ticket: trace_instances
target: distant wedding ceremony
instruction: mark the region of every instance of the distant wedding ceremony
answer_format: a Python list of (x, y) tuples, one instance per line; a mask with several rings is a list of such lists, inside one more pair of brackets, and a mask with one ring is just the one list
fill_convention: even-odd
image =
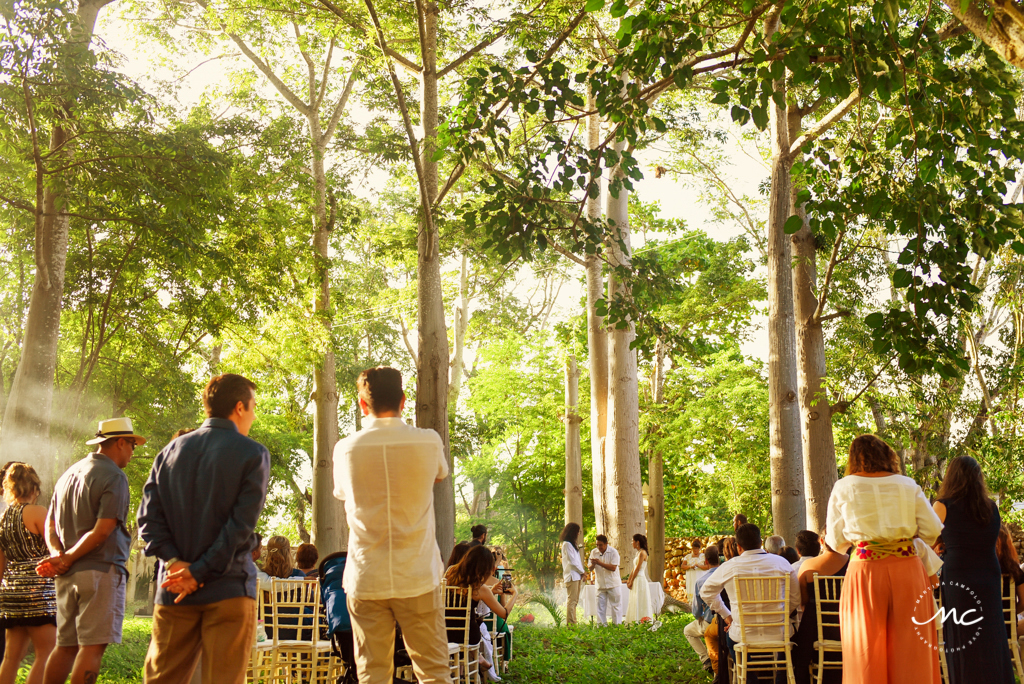
[(0, 3), (0, 549), (0, 684), (1024, 684), (1024, 4), (1019, 0), (528, 0), (9, 0)]

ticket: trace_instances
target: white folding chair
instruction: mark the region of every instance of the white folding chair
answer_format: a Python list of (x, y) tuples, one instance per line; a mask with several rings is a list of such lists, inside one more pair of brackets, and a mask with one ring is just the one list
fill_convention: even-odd
[(334, 655), (330, 641), (320, 639), (320, 599), (319, 582), (300, 579), (275, 579), (272, 583), (270, 616), (266, 629), (272, 633), (272, 682), (315, 684), (329, 684), (333, 672), (340, 670), (340, 663)]
[(479, 684), (479, 644), (469, 644), (470, 625), (473, 618), (471, 591), (465, 588), (443, 585), (446, 624), (449, 631), (458, 632), (462, 637), (456, 644), (459, 650), (459, 658), (460, 664), (457, 681), (461, 684)]
[(789, 684), (796, 684), (791, 656), (790, 587), (790, 574), (775, 574), (764, 576), (734, 577), (736, 592), (736, 604), (733, 608), (733, 618), (739, 623), (741, 638), (735, 647), (736, 657), (736, 667), (732, 668), (734, 684), (746, 683), (748, 673), (773, 672), (784, 669)]
[[(820, 576), (816, 571), (813, 575), (816, 606), (817, 630), (817, 640), (813, 643), (817, 654), (817, 662), (811, 662), (811, 671), (816, 683), (821, 684), (826, 669), (842, 669), (842, 644), (840, 639), (839, 612), (840, 599), (844, 576)], [(837, 653), (841, 656), (838, 661), (834, 659), (826, 660), (826, 653)]]
[(1004, 621), (1007, 626), (1008, 643), (1019, 681), (1024, 683), (1024, 667), (1022, 667), (1022, 660), (1017, 628), (1017, 616), (1018, 608), (1016, 598), (1016, 584), (1010, 575), (1002, 575), (1002, 602)]

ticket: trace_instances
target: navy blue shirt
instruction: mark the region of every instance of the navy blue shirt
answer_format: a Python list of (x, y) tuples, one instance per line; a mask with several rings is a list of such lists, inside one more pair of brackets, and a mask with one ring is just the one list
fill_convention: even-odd
[[(263, 445), (239, 433), (234, 423), (226, 419), (209, 418), (195, 431), (173, 440), (156, 457), (144, 489), (138, 517), (139, 535), (146, 544), (145, 553), (161, 560), (157, 586), (164, 581), (167, 572), (166, 561), (176, 557), (191, 563), (190, 572), (202, 587), (182, 600), (182, 605), (199, 605), (245, 596), (255, 599), (257, 589), (256, 568), (251, 556), (255, 546), (254, 530), (265, 502), (270, 466), (269, 453)], [(155, 603), (172, 606), (176, 595), (158, 587)]]

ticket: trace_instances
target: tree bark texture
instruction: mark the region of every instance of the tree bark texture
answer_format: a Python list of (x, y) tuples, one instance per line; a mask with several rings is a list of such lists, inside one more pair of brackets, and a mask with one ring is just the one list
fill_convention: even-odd
[[(61, 211), (65, 201), (58, 181), (43, 184), (41, 201), (37, 194), (34, 247), (35, 273), (28, 307), (21, 355), (4, 411), (0, 442), (1, 461), (19, 460), (33, 466), (40, 478), (42, 499), (48, 497), (58, 475), (50, 437), (56, 369), (69, 234), (69, 216)], [(87, 50), (92, 39), (98, 12), (112, 0), (86, 0), (77, 7), (78, 27), (74, 30), (81, 50)], [(50, 158), (59, 161), (62, 149), (73, 133), (67, 126), (57, 125), (51, 131), (48, 151)], [(67, 100), (64, 104), (64, 121), (70, 121), (74, 103)], [(37, 167), (36, 174), (42, 174), (44, 169)]]
[(564, 420), (566, 433), (565, 474), (565, 523), (575, 522), (582, 527), (583, 523), (582, 504), (582, 475), (579, 400), (578, 394), (580, 373), (575, 356), (569, 355), (566, 361), (565, 376), (565, 411)]
[[(639, 459), (639, 401), (636, 352), (629, 347), (635, 336), (635, 326), (630, 322), (625, 328), (609, 330), (608, 425), (605, 449), (606, 489), (608, 516), (608, 535), (614, 546), (621, 553), (623, 567), (630, 567), (634, 555), (630, 544), (633, 534), (644, 532), (644, 518), (641, 475)], [(607, 217), (611, 225), (610, 256), (613, 265), (628, 266), (631, 258), (630, 235), (628, 216), (628, 190), (623, 186), (616, 197), (608, 194)], [(613, 271), (609, 276), (609, 296), (616, 294), (629, 297), (628, 287)], [(625, 147), (625, 141), (618, 141), (613, 147), (621, 154)], [(612, 178), (621, 177), (621, 168), (615, 167)]]
[(969, 2), (965, 7), (961, 0), (942, 0), (950, 12), (970, 31), (1009, 63), (1024, 70), (1024, 9), (1015, 0), (989, 0), (983, 3)]
[(796, 193), (799, 188), (793, 186), (791, 212), (802, 218), (802, 228), (792, 236), (793, 262), (793, 285), (797, 352), (798, 390), (802, 423), (801, 429), (807, 530), (819, 531), (825, 526), (828, 501), (833, 487), (838, 479), (831, 410), (824, 383), (827, 371), (822, 323), (817, 312), (818, 307), (815, 238), (810, 229), (805, 210), (796, 204)]
[[(665, 525), (663, 453), (656, 449), (649, 454), (648, 471), (649, 488), (648, 505), (649, 576), (653, 581), (663, 582), (665, 565)], [(655, 346), (655, 366), (652, 381), (652, 402), (657, 405), (664, 403), (664, 378), (665, 344), (659, 337)]]
[(452, 356), (448, 395), (448, 412), (451, 417), (455, 416), (462, 383), (465, 365), (465, 336), (468, 328), (469, 318), (469, 292), (468, 255), (463, 253), (461, 263), (460, 290), (459, 302), (454, 311), (453, 322), (454, 350)]
[[(769, 334), (769, 400), (770, 462), (773, 526), (775, 532), (790, 542), (805, 525), (804, 485), (799, 406), (791, 263), (792, 259), (791, 241), (783, 228), (790, 214), (791, 188), (789, 149), (788, 107), (782, 107), (773, 101), (771, 105), (771, 130), (773, 155), (769, 209), (768, 246)], [(778, 12), (774, 11), (766, 20), (765, 30), (766, 40), (770, 41), (779, 24)], [(774, 83), (775, 92), (786, 96), (786, 86), (783, 78)]]
[[(603, 285), (602, 262), (597, 254), (586, 256), (587, 313), (588, 335), (588, 355), (591, 389), (591, 446), (592, 478), (596, 528), (599, 533), (607, 533), (609, 528), (605, 492), (605, 440), (607, 429), (608, 371), (608, 346), (603, 317), (597, 315), (596, 304), (603, 296)], [(595, 150), (600, 144), (600, 119), (596, 113), (588, 116), (588, 147)], [(597, 197), (588, 197), (586, 209), (588, 220), (597, 222), (601, 217), (600, 193)], [(590, 106), (591, 111), (596, 110), (596, 104), (591, 97)]]
[(437, 4), (423, 5), (421, 42), (423, 55), (421, 118), (424, 134), (421, 152), (421, 163), (427, 200), (421, 208), (420, 232), (418, 236), (417, 285), (418, 303), (418, 344), (416, 410), (417, 427), (435, 430), (441, 437), (449, 467), (449, 476), (434, 486), (435, 523), (437, 540), (442, 558), (448, 558), (454, 543), (455, 503), (452, 474), (453, 468), (449, 444), (448, 389), (449, 348), (444, 308), (440, 267), (439, 236), (428, 216), (438, 192), (438, 167), (433, 159), (438, 121), (438, 103), (436, 51), (437, 47)]

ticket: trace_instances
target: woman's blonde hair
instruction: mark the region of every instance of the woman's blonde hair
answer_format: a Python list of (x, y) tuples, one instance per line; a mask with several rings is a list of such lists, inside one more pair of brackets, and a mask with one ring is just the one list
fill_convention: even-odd
[(40, 492), (41, 488), (40, 478), (32, 466), (18, 461), (9, 465), (5, 472), (3, 480), (3, 497), (7, 503), (12, 504), (20, 498), (31, 496)]
[(288, 578), (291, 574), (294, 567), (291, 552), (290, 542), (286, 537), (277, 535), (270, 538), (266, 544), (266, 559), (264, 563), (264, 570), (270, 577)]

